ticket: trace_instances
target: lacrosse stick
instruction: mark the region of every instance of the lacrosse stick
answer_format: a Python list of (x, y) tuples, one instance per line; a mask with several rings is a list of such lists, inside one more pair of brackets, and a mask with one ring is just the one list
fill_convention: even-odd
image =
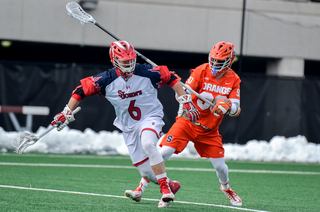
[[(38, 136), (31, 133), (26, 132), (22, 132), (20, 135), (20, 138), (19, 143), (16, 139), (15, 142), (19, 144), (19, 146), (12, 145), (18, 149), (15, 151), (17, 154), (21, 154), (26, 148), (34, 144), (41, 138), (54, 129), (56, 127), (51, 125), (50, 127), (45, 130), (45, 132), (44, 132)], [(81, 107), (77, 107), (73, 112), (73, 114), (75, 114), (81, 110)]]
[[(86, 13), (78, 3), (74, 2), (69, 2), (66, 6), (69, 15), (77, 20), (79, 20), (81, 24), (89, 23), (95, 25), (108, 34), (116, 40), (119, 41), (121, 40), (109, 31), (103, 27), (98, 23), (96, 21), (90, 14)], [(190, 87), (186, 85), (180, 81), (181, 85), (202, 100), (209, 104), (209, 105), (214, 106), (214, 104), (196, 92)], [(152, 65), (153, 66), (158, 66), (154, 62), (149, 59), (136, 50), (135, 49), (136, 54), (148, 63)]]

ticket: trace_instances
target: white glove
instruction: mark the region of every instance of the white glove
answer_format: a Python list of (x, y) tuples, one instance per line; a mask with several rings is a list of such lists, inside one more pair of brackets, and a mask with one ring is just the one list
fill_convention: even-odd
[(184, 116), (190, 120), (192, 122), (194, 122), (198, 120), (200, 116), (200, 113), (192, 102), (192, 98), (191, 95), (187, 94), (180, 96), (177, 99), (179, 103), (178, 117), (180, 117)]
[(52, 126), (56, 126), (58, 131), (60, 131), (61, 130), (71, 122), (75, 121), (75, 119), (73, 115), (73, 113), (70, 108), (69, 108), (67, 104), (66, 106), (62, 112), (55, 115), (54, 119), (51, 123)]

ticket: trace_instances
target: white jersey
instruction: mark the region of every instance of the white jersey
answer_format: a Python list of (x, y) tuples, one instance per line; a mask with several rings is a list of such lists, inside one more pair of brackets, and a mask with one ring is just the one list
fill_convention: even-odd
[(124, 132), (129, 132), (135, 129), (136, 126), (142, 121), (150, 117), (158, 117), (163, 118), (163, 107), (157, 96), (157, 89), (163, 85), (172, 82), (171, 74), (166, 66), (159, 66), (155, 67), (145, 64), (136, 64), (135, 71), (132, 77), (126, 80), (123, 77), (119, 76), (114, 68), (100, 74), (86, 78), (81, 81), (85, 95), (89, 96), (97, 93), (109, 100), (114, 107), (116, 115), (116, 119), (114, 121), (114, 125)]
[(116, 118), (114, 121), (114, 125), (124, 132), (132, 131), (136, 125), (138, 123), (148, 117), (154, 116), (163, 118), (163, 108), (160, 102), (157, 97), (157, 90), (153, 86), (149, 78), (134, 75), (126, 81), (121, 77), (119, 77), (111, 83), (105, 88), (106, 92), (105, 96), (111, 103), (115, 107)]

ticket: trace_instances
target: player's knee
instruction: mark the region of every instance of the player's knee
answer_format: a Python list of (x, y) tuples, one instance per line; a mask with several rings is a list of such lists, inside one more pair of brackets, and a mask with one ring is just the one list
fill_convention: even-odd
[(141, 137), (141, 141), (142, 147), (146, 154), (150, 157), (150, 154), (154, 152), (155, 151), (157, 151), (156, 144), (158, 140), (158, 139), (155, 133), (151, 131), (147, 130), (146, 130), (142, 132)]
[(155, 143), (147, 141), (143, 141), (145, 142), (142, 142), (142, 146), (147, 155), (151, 155), (149, 154), (154, 151), (155, 149), (156, 151), (156, 147)]
[(162, 146), (161, 151), (160, 149), (161, 157), (162, 155), (164, 161), (167, 161), (176, 150), (174, 148), (167, 146)]

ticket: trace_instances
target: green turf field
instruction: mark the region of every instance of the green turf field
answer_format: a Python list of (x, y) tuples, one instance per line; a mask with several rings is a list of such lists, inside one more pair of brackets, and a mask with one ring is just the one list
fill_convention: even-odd
[(157, 211), (280, 211), (320, 211), (320, 164), (274, 163), (227, 161), (230, 173), (230, 186), (236, 191), (243, 201), (243, 207), (233, 207), (219, 189), (219, 183), (210, 161), (206, 159), (183, 159), (171, 158), (166, 163), (168, 176), (174, 180), (178, 180), (181, 184), (181, 189), (176, 195), (175, 201), (167, 208), (156, 208), (161, 195), (158, 186), (150, 183), (144, 194), (141, 202), (137, 203), (123, 196), (125, 189), (135, 189), (140, 181), (140, 176), (138, 172), (132, 165), (129, 157), (121, 156), (73, 155), (49, 154), (26, 154), (18, 155), (14, 153), (2, 153), (0, 157), (0, 211), (122, 211), (144, 211), (148, 212)]

